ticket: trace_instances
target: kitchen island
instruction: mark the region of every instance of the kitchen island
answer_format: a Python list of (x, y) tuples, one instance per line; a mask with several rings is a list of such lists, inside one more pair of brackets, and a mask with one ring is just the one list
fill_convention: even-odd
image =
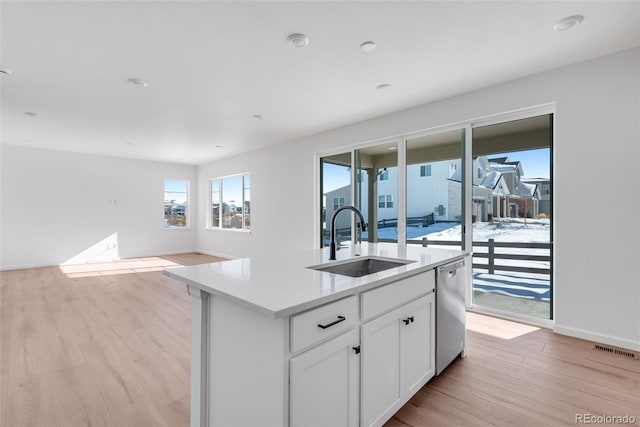
[[(465, 257), (466, 252), (382, 243), (364, 243), (337, 251), (337, 260), (329, 262), (329, 250), (319, 249), (278, 256), (259, 257), (164, 270), (166, 274), (187, 284), (192, 305), (191, 425), (285, 426), (290, 425), (381, 425), (434, 375), (435, 335), (435, 267)], [(393, 268), (357, 277), (352, 277), (309, 268), (339, 265), (371, 258), (379, 264), (398, 262)]]

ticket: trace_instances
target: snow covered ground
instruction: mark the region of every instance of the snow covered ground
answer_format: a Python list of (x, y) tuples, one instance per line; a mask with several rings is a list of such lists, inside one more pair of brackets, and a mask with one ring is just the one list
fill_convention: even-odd
[[(495, 241), (508, 242), (550, 242), (550, 219), (519, 219), (506, 219), (499, 222), (477, 222), (473, 224), (473, 241), (487, 241), (492, 237)], [(461, 230), (461, 226), (454, 223), (455, 227), (438, 230), (432, 233), (429, 229), (433, 226), (421, 229), (430, 231), (423, 236), (416, 238), (427, 237), (434, 240), (460, 240)]]
[[(550, 297), (550, 279), (549, 275), (527, 273), (505, 272), (496, 270), (495, 274), (489, 274), (485, 269), (474, 269), (473, 276), (473, 285), (475, 291), (496, 293), (521, 298), (549, 301)], [(550, 243), (550, 221), (546, 219), (519, 219), (505, 219), (491, 223), (487, 222), (477, 222), (473, 224), (473, 242), (485, 242), (492, 238), (497, 242), (523, 242)], [(461, 241), (461, 225), (454, 223), (438, 223), (424, 228), (420, 227), (408, 227), (407, 232), (407, 240), (419, 240), (425, 237), (431, 240), (438, 240)], [(549, 261), (496, 260), (495, 264), (550, 269)], [(550, 255), (549, 249), (496, 248), (495, 253), (504, 253), (528, 255)], [(393, 239), (397, 238), (394, 228), (380, 230), (379, 237)], [(487, 252), (489, 248), (477, 246), (473, 248), (475, 253)], [(474, 258), (474, 264), (485, 264), (489, 261), (485, 258)]]
[[(525, 219), (519, 218), (504, 220), (500, 222), (477, 222), (473, 224), (473, 241), (486, 241), (491, 238), (497, 241), (508, 242), (550, 242), (550, 223), (548, 219)], [(461, 225), (453, 222), (441, 222), (425, 227), (407, 227), (407, 240), (419, 240), (426, 237), (432, 240), (444, 240), (461, 241)], [(382, 239), (397, 239), (397, 232), (396, 228), (391, 227), (378, 230), (378, 237)], [(367, 238), (368, 232), (364, 232), (362, 238)]]
[[(528, 273), (506, 272), (496, 270), (494, 274), (490, 274), (484, 269), (473, 269), (473, 285), (475, 291), (496, 293), (515, 297), (545, 301), (550, 301), (550, 275)], [(495, 242), (550, 243), (550, 219), (535, 219), (511, 218), (492, 222), (477, 222), (473, 224), (473, 242), (485, 242), (492, 238)], [(421, 240), (424, 236), (430, 240), (461, 241), (461, 224), (441, 222), (424, 227), (407, 227), (407, 240)], [(503, 260), (497, 259), (495, 264), (550, 269), (550, 262), (544, 261)], [(494, 253), (505, 253), (527, 255), (550, 255), (550, 249), (496, 248)], [(397, 230), (393, 228), (378, 229), (378, 237), (382, 239), (397, 239)], [(487, 247), (474, 246), (473, 251), (477, 253), (489, 251)], [(474, 264), (485, 264), (489, 261), (485, 258), (474, 258)], [(363, 233), (363, 238), (366, 239), (368, 233)]]

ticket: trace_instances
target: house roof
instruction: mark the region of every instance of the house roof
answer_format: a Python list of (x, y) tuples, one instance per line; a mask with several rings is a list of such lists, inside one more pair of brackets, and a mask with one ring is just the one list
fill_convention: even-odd
[(482, 186), (487, 187), (485, 188), (495, 189), (495, 188), (502, 177), (501, 173), (497, 171), (489, 171), (485, 176), (480, 184)]
[(532, 183), (548, 183), (550, 182), (550, 178), (530, 178), (522, 177), (521, 180), (521, 182)]
[(496, 163), (490, 162), (489, 167), (492, 171), (495, 171), (504, 173), (513, 172), (517, 169), (517, 165)]
[(525, 197), (533, 197), (535, 194), (537, 188), (537, 184), (533, 184), (521, 182), (520, 185), (520, 196)]
[(337, 188), (334, 189), (330, 191), (328, 191), (322, 194), (325, 196), (335, 193), (351, 186), (351, 184), (347, 184), (347, 185)]
[(508, 157), (498, 157), (496, 158), (491, 158), (487, 160), (491, 163), (498, 163), (502, 164), (508, 162)]

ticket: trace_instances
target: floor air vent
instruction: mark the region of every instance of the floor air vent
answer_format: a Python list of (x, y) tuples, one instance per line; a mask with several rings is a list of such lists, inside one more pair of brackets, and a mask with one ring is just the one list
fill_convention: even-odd
[(596, 344), (593, 349), (606, 352), (625, 357), (631, 359), (636, 360), (640, 360), (636, 354), (632, 352), (618, 349), (616, 348), (609, 347), (602, 345)]

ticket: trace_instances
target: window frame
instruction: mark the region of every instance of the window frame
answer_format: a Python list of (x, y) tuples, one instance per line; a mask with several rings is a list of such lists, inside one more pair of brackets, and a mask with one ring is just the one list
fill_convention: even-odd
[(166, 220), (166, 207), (168, 206), (163, 195), (163, 215), (164, 223), (163, 230), (189, 230), (191, 227), (191, 222), (190, 218), (191, 210), (190, 206), (191, 190), (191, 180), (183, 178), (163, 178), (163, 193), (167, 193), (167, 189), (166, 185), (167, 181), (180, 181), (186, 183), (186, 191), (185, 200), (184, 204), (180, 203), (172, 203), (171, 206), (180, 206), (184, 205), (184, 209), (185, 225), (167, 225)]
[(425, 164), (420, 166), (420, 177), (431, 177), (432, 175), (432, 168), (431, 164)]
[[(251, 233), (251, 226), (250, 221), (247, 225), (247, 216), (251, 214), (251, 209), (249, 206), (249, 212), (246, 212), (246, 202), (251, 200), (246, 200), (246, 195), (251, 193), (251, 172), (240, 173), (212, 178), (208, 179), (207, 209), (205, 230), (214, 230), (238, 232)], [(241, 213), (242, 219), (241, 228), (227, 228), (223, 227), (224, 209), (224, 180), (235, 177), (241, 177), (241, 191), (242, 195), (241, 206)], [(220, 211), (217, 226), (213, 226), (213, 197), (212, 184), (217, 181), (219, 184), (218, 198)], [(249, 178), (249, 185), (247, 188), (246, 179)]]

